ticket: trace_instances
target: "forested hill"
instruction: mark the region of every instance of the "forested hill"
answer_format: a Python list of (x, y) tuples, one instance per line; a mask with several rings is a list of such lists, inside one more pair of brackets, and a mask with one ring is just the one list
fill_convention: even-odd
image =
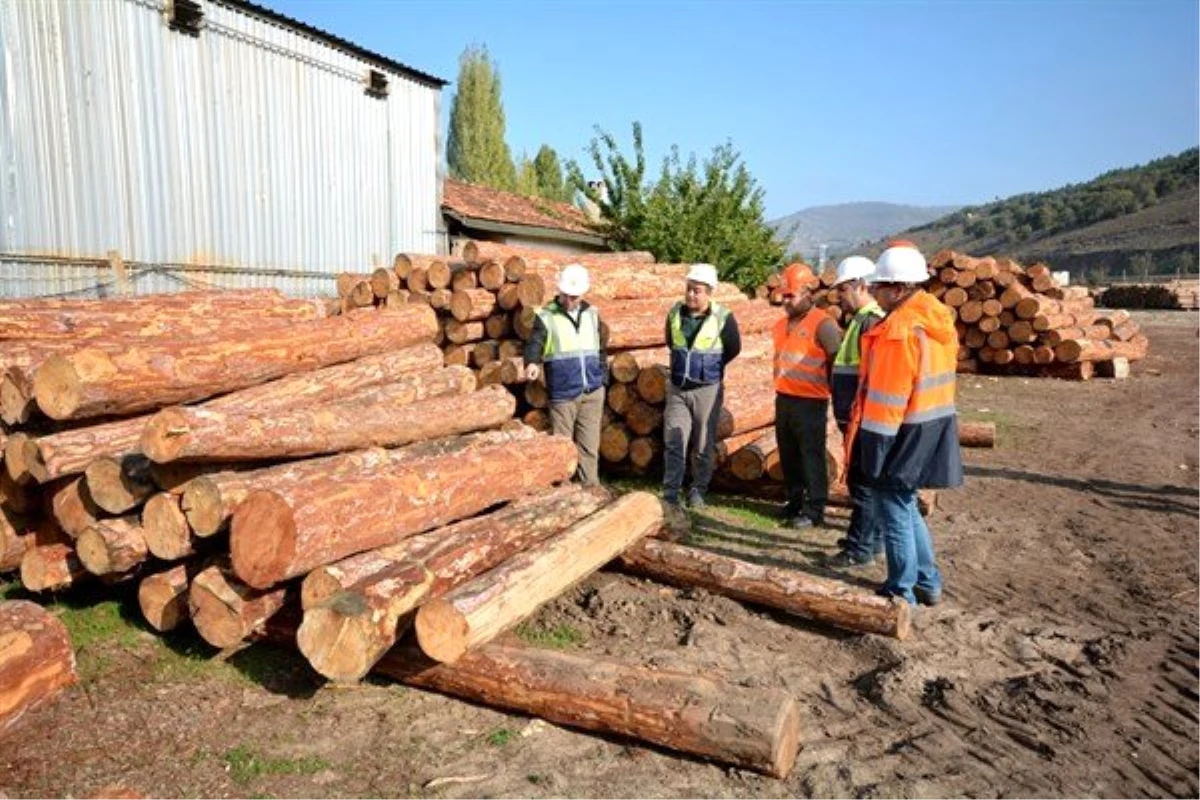
[(1078, 278), (1100, 280), (1124, 273), (1131, 275), (1196, 272), (1200, 230), (1200, 150), (1195, 148), (1139, 166), (1108, 172), (1091, 181), (1045, 192), (1019, 195), (985, 205), (966, 207), (929, 223), (901, 232), (930, 253), (947, 247), (975, 255), (1007, 255), (1023, 262), (1041, 260), (1055, 269), (1068, 269)]

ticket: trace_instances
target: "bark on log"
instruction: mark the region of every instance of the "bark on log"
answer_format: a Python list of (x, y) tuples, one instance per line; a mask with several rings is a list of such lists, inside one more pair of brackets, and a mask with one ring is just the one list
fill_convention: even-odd
[(714, 593), (781, 610), (843, 629), (904, 639), (911, 631), (911, 613), (907, 603), (897, 598), (884, 598), (840, 582), (808, 575), (800, 572), (768, 567), (697, 549), (658, 540), (644, 540), (631, 546), (618, 560), (622, 567), (667, 583), (680, 586), (698, 586)]
[(445, 594), (538, 542), (560, 532), (596, 511), (612, 498), (605, 491), (569, 486), (525, 499), (494, 513), (432, 531), (394, 546), (356, 556), (310, 573), (303, 586), (304, 621), (296, 635), (301, 651), (318, 672), (336, 681), (359, 681), (411, 625), (412, 613), (422, 603)]
[(494, 292), (484, 288), (457, 291), (452, 294), (449, 306), (450, 312), (455, 319), (462, 322), (485, 320), (492, 314), (496, 307), (496, 298)]
[(75, 543), (77, 557), (89, 572), (99, 576), (128, 572), (148, 558), (149, 553), (138, 515), (100, 520), (81, 533)]
[(177, 408), (160, 411), (145, 428), (141, 447), (154, 461), (197, 460), (230, 462), (300, 457), (380, 446), (401, 446), (416, 441), (495, 427), (512, 417), (516, 399), (502, 388), (476, 392), (468, 405), (460, 397), (475, 390), (476, 379), (466, 367), (447, 367), (434, 374), (408, 376), (391, 386), (372, 389), (369, 393), (314, 407), (264, 413), (225, 413), (196, 408)]
[(54, 521), (45, 519), (35, 521), (24, 519), (0, 508), (0, 573), (18, 570), (25, 553), (29, 550), (39, 546), (60, 543), (69, 543), (70, 539)]
[(724, 400), (719, 419), (717, 437), (723, 439), (740, 433), (765, 427), (774, 423), (774, 393), (770, 386), (771, 374), (768, 370), (758, 382), (738, 383), (727, 380), (724, 392)]
[(731, 453), (729, 461), (729, 470), (738, 478), (742, 480), (755, 480), (766, 474), (772, 455), (778, 460), (778, 450), (774, 426), (755, 436), (755, 440)]
[(493, 644), (478, 648), (452, 664), (438, 664), (423, 657), (414, 647), (392, 652), (381, 661), (375, 671), (405, 684), (541, 718), (569, 727), (632, 738), (680, 752), (784, 779), (791, 771), (800, 745), (800, 710), (794, 698), (783, 690), (743, 687), (706, 676), (630, 665), (608, 658)]
[(36, 603), (22, 600), (11, 600), (0, 603), (0, 739), (10, 733), (27, 712), (50, 701), (60, 692), (78, 681), (74, 651), (66, 627), (59, 619)]
[[(418, 445), (389, 453), (388, 466), (335, 481), (323, 475), (276, 491), (253, 490), (237, 508), (232, 518), (231, 549), (235, 571), (242, 580), (260, 589), (347, 556), (395, 542), (412, 535), (474, 514), (492, 505), (569, 478), (575, 472), (577, 455), (574, 443), (563, 437), (543, 436), (523, 427), (515, 430), (477, 434)], [(346, 514), (353, 512), (354, 526), (346, 525)]]
[(436, 334), (437, 322), (431, 309), (418, 306), (358, 313), (264, 330), (249, 338), (241, 330), (197, 341), (179, 340), (132, 345), (123, 353), (115, 354), (87, 348), (49, 358), (37, 371), (34, 391), (43, 412), (57, 420), (111, 414), (130, 414), (162, 406), (205, 398), (297, 372), (312, 370), (429, 341)]
[(188, 594), (189, 611), (194, 625), (202, 638), (214, 646), (223, 649), (235, 646), (262, 629), (267, 620), (282, 608), (286, 599), (287, 589), (283, 587), (262, 591), (247, 586), (234, 575), (226, 560), (208, 567), (196, 575), (191, 582)]
[(484, 323), (478, 321), (466, 322), (450, 319), (445, 322), (445, 335), (447, 340), (454, 344), (462, 344), (483, 340), (486, 334)]
[(971, 422), (959, 420), (958, 427), (960, 446), (975, 448), (993, 448), (995, 444), (996, 425), (992, 422)]
[(487, 573), (422, 606), (416, 617), (415, 628), (422, 651), (440, 661), (453, 663), (471, 648), (484, 643), (532, 614), (544, 603), (560, 594), (605, 564), (639, 539), (658, 530), (664, 522), (664, 511), (658, 498), (646, 492), (633, 492), (620, 498), (608, 506), (556, 536), (515, 556)]

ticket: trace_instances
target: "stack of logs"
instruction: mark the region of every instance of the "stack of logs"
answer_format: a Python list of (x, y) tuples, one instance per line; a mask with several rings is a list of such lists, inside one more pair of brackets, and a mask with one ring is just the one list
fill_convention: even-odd
[(1123, 309), (1146, 309), (1195, 310), (1200, 308), (1200, 281), (1175, 279), (1163, 283), (1115, 285), (1108, 287), (1100, 296), (1100, 301), (1106, 308)]
[[(448, 360), (434, 342), (449, 328), (422, 302), (324, 317), (315, 306), (264, 291), (97, 301), (8, 301), (0, 304), (0, 357), (14, 405), (5, 407), (4, 468), (0, 482), (0, 571), (16, 570), (30, 592), (61, 590), (85, 581), (133, 586), (148, 624), (166, 632), (190, 619), (205, 640), (223, 649), (269, 633), (288, 635), (319, 672), (336, 680), (356, 680), (373, 669), (415, 684), (587, 729), (626, 735), (781, 777), (791, 769), (800, 737), (796, 703), (782, 691), (741, 688), (719, 679), (656, 671), (618, 662), (488, 643), (609, 561), (669, 583), (696, 585), (844, 628), (901, 637), (909, 633), (908, 607), (832, 581), (753, 565), (647, 537), (664, 531), (664, 512), (655, 496), (634, 492), (620, 498), (563, 484), (577, 465), (574, 444), (514, 421), (516, 398), (503, 386), (478, 386), (477, 373)], [(646, 274), (627, 267), (595, 280), (602, 302), (653, 286)], [(525, 260), (526, 275), (504, 283), (526, 288), (527, 310), (543, 300), (555, 267)], [(647, 313), (636, 301), (608, 306), (609, 319), (653, 318), (661, 340), (662, 302)], [(411, 627), (424, 657), (394, 644)], [(474, 255), (472, 275), (496, 261)]]

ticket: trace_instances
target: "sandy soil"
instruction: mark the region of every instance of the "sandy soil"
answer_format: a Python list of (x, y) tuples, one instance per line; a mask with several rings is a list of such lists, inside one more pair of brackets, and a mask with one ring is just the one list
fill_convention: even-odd
[[(214, 667), (193, 657), (204, 650), (189, 633), (161, 639), (136, 628), (86, 644), (79, 656), (88, 680), (32, 715), (0, 745), (0, 792), (9, 797), (78, 796), (124, 788), (151, 796), (711, 797), (1198, 796), (1198, 729), (1198, 334), (1196, 313), (1137, 313), (1153, 347), (1128, 380), (1073, 383), (1048, 380), (965, 378), (959, 383), (962, 416), (997, 421), (999, 448), (967, 452), (968, 484), (944, 494), (930, 520), (947, 586), (947, 602), (920, 612), (910, 641), (844, 634), (698, 591), (681, 591), (606, 571), (544, 609), (528, 629), (575, 633), (574, 650), (717, 674), (751, 685), (785, 687), (799, 699), (804, 718), (803, 748), (790, 778), (780, 781), (376, 681), (345, 690), (323, 684), (298, 656), (255, 646)], [(692, 542), (712, 549), (816, 571), (845, 523), (806, 536), (754, 526), (734, 511), (720, 510), (698, 517)], [(883, 576), (879, 566), (840, 576), (869, 585)], [(136, 605), (117, 609), (134, 620)]]

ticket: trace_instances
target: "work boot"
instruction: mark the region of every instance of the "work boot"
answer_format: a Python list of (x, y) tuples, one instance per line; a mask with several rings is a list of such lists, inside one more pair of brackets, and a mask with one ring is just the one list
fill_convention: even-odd
[(937, 606), (942, 600), (942, 591), (932, 591), (918, 586), (913, 588), (913, 593), (918, 603), (927, 606)]
[(703, 494), (697, 489), (693, 488), (689, 492), (687, 500), (689, 507), (694, 510), (703, 509), (707, 505)]
[(864, 559), (853, 555), (843, 550), (826, 559), (824, 563), (827, 567), (844, 569), (867, 566), (873, 563), (873, 559)]
[(776, 512), (777, 518), (787, 522), (798, 516), (802, 510), (799, 504), (793, 504), (789, 502)]
[(681, 508), (679, 497), (676, 492), (664, 491), (662, 494), (662, 501), (668, 505), (675, 508)]
[(785, 523), (786, 526), (793, 529), (807, 529), (815, 527), (822, 527), (823, 521), (819, 520), (814, 520), (806, 515), (802, 514), (792, 518)]

